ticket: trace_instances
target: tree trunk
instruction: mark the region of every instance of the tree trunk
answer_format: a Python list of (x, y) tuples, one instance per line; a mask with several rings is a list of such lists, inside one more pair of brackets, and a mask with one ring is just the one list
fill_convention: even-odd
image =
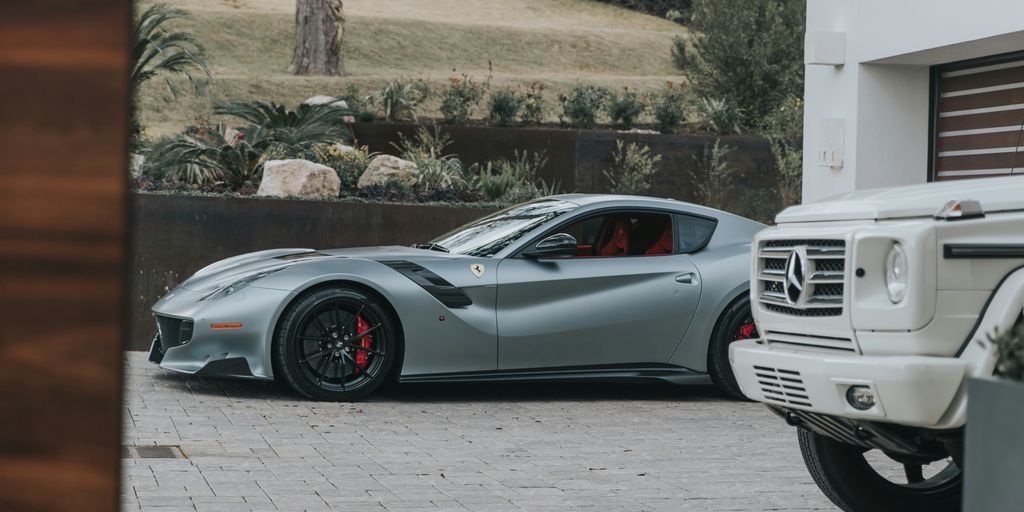
[(344, 61), (341, 49), (344, 32), (343, 0), (296, 0), (296, 32), (295, 47), (289, 72), (298, 75), (315, 75), (338, 76), (345, 73)]

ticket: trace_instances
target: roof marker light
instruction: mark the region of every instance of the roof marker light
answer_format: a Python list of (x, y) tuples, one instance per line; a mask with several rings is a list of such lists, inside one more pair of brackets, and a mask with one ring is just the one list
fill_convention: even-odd
[(985, 214), (980, 203), (975, 200), (953, 200), (946, 203), (934, 216), (935, 219), (948, 221), (969, 219), (976, 218), (983, 218)]

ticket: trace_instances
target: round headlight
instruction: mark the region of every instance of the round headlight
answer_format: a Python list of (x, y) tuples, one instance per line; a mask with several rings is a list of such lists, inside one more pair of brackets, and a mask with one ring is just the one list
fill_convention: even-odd
[(889, 250), (886, 259), (885, 273), (886, 287), (889, 299), (892, 303), (897, 304), (901, 302), (905, 298), (908, 285), (908, 260), (905, 252), (900, 243), (894, 243)]

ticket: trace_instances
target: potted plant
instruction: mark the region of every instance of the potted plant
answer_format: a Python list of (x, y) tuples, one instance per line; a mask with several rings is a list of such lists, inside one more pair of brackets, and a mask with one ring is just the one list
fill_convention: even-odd
[(1024, 486), (1020, 483), (1024, 475), (1024, 325), (1017, 325), (1014, 329), (1001, 333), (989, 340), (997, 346), (998, 360), (994, 378), (977, 378), (968, 380), (968, 414), (965, 451), (965, 470), (964, 509), (974, 512), (1017, 510), (1024, 501)]

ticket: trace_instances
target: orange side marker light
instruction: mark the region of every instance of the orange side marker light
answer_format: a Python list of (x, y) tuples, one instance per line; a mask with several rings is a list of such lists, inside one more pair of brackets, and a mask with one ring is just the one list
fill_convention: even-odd
[(239, 329), (243, 328), (243, 323), (212, 323), (210, 325), (211, 329)]

